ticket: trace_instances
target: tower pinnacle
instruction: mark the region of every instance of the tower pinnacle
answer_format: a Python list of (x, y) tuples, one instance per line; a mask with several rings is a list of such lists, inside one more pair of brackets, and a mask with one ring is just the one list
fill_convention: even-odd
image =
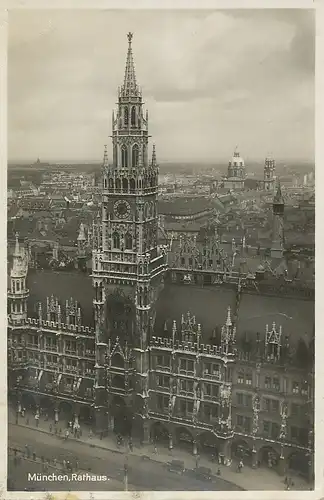
[(127, 35), (128, 41), (128, 49), (126, 63), (125, 74), (124, 79), (124, 83), (122, 87), (122, 95), (127, 96), (138, 96), (138, 87), (136, 81), (135, 69), (134, 64), (132, 50), (132, 45), (133, 33), (129, 32)]

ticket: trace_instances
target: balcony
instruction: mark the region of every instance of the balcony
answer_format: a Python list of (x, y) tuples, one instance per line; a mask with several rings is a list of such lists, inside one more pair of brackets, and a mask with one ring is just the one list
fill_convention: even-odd
[(169, 373), (171, 372), (171, 367), (167, 365), (156, 365), (155, 368), (158, 371)]
[(211, 372), (205, 371), (201, 377), (210, 380), (215, 380), (220, 381), (221, 379), (221, 373), (219, 371)]
[(181, 375), (190, 376), (188, 377), (193, 377), (195, 373), (193, 370), (188, 370), (179, 368), (178, 373)]

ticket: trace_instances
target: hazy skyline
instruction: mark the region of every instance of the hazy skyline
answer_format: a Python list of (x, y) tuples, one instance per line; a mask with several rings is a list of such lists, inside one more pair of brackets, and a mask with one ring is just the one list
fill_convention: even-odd
[(117, 87), (123, 82), (127, 48), (127, 31), (134, 32), (133, 49), (137, 80), (143, 91), (145, 106), (148, 110), (151, 142), (156, 142), (159, 161), (225, 161), (230, 158), (236, 145), (246, 160), (261, 160), (270, 153), (278, 160), (296, 159), (314, 161), (314, 83), (315, 24), (313, 11), (284, 9), (276, 10), (256, 10), (190, 11), (143, 11), (53, 10), (11, 11), (9, 18), (8, 87), (8, 159), (12, 161), (35, 161), (38, 156), (44, 161), (101, 161), (105, 143), (111, 158), (111, 112), (116, 107)]

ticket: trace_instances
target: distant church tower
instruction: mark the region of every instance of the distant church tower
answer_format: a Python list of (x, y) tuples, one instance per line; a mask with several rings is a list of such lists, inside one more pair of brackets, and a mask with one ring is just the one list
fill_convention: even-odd
[(268, 158), (265, 159), (264, 172), (264, 190), (271, 192), (275, 191), (274, 190), (275, 184), (274, 186), (275, 177), (274, 179), (275, 173), (275, 160)]
[(107, 151), (105, 150), (103, 166), (102, 214), (95, 230), (92, 272), (94, 291), (94, 306), (96, 330), (96, 367), (97, 371), (96, 398), (96, 411), (99, 428), (104, 429), (107, 407), (109, 412), (109, 396), (107, 401), (107, 382), (104, 365), (108, 344), (114, 345), (117, 341), (122, 347), (126, 345), (132, 348), (137, 369), (141, 372), (140, 380), (136, 384), (137, 397), (142, 397), (144, 408), (148, 395), (146, 381), (148, 376), (149, 362), (148, 348), (150, 331), (155, 319), (154, 304), (163, 285), (163, 278), (167, 265), (165, 250), (158, 247), (158, 214), (157, 207), (158, 185), (158, 168), (154, 145), (151, 161), (148, 157), (148, 113), (143, 111), (142, 93), (136, 81), (132, 50), (132, 33), (128, 33), (128, 49), (124, 81), (118, 92), (118, 110), (112, 117), (112, 141), (113, 153), (112, 164), (108, 163)]
[(273, 232), (272, 237), (271, 256), (272, 258), (281, 259), (283, 258), (284, 246), (284, 201), (282, 196), (280, 183), (278, 180), (277, 189), (273, 199)]
[(84, 224), (81, 222), (77, 239), (77, 256), (78, 268), (83, 271), (86, 269), (86, 253), (87, 237), (86, 237)]
[(28, 261), (27, 254), (24, 248), (20, 246), (17, 233), (16, 238), (15, 248), (13, 256), (13, 266), (10, 273), (10, 288), (8, 291), (9, 315), (11, 321), (17, 323), (25, 321), (27, 318), (27, 300), (29, 296), (29, 291), (26, 285), (28, 270)]

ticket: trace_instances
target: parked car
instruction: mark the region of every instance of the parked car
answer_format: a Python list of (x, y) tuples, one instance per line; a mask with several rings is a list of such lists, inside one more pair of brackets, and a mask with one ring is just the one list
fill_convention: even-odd
[(183, 474), (185, 471), (184, 462), (179, 460), (172, 460), (171, 462), (167, 463), (167, 469), (169, 472), (173, 472), (179, 474)]

